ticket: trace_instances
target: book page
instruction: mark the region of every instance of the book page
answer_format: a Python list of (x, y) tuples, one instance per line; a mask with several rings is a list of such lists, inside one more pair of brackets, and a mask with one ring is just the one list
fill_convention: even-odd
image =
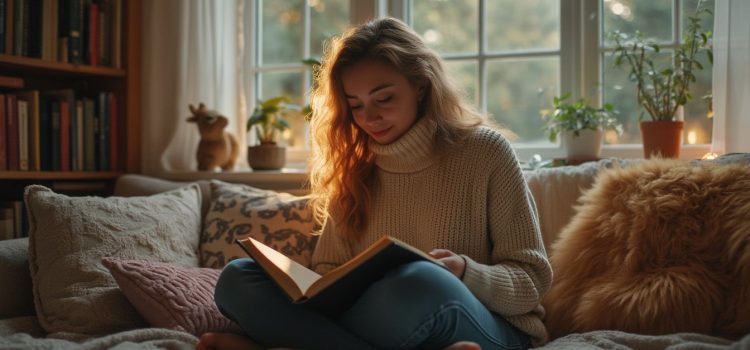
[(300, 264), (272, 248), (250, 237), (251, 242), (264, 256), (281, 270), (293, 279), (303, 294), (306, 292), (310, 285), (311, 285), (322, 276)]

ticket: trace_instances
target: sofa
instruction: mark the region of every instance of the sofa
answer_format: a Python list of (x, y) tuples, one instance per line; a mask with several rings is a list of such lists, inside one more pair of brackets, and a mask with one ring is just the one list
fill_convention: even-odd
[[(317, 239), (307, 234), (316, 227), (305, 205), (307, 198), (256, 188), (243, 184), (204, 180), (191, 183), (171, 181), (127, 173), (116, 180), (113, 197), (76, 199), (57, 194), (38, 185), (26, 190), (26, 205), (30, 213), (30, 238), (0, 241), (0, 349), (97, 349), (120, 348), (161, 349), (192, 349), (203, 331), (238, 331), (235, 325), (222, 317), (212, 304), (211, 290), (221, 266), (241, 254), (229, 239), (241, 235), (254, 235), (281, 252), (304, 264), (308, 262)], [(640, 166), (639, 161), (608, 159), (579, 165), (527, 170), (525, 175), (536, 204), (544, 242), (549, 254), (565, 248), (563, 240), (577, 236), (569, 227), (580, 227), (586, 219), (586, 202), (581, 202), (582, 195), (597, 187), (600, 174)], [(581, 348), (604, 349), (712, 349), (727, 348), (750, 349), (750, 335), (719, 336), (710, 332), (685, 331), (678, 327), (674, 332), (651, 334), (647, 330), (593, 327), (569, 327), (539, 349)], [(746, 154), (712, 161), (711, 167), (738, 166), (750, 174), (750, 161)], [(568, 299), (569, 308), (556, 308), (563, 316), (556, 319), (568, 326), (577, 322), (572, 309), (578, 301)], [(672, 168), (701, 166), (695, 162), (660, 165), (664, 172)], [(127, 237), (116, 236), (127, 231)]]

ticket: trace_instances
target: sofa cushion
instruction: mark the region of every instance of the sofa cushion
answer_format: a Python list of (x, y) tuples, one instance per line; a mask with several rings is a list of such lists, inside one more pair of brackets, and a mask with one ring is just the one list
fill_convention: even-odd
[(19, 239), (0, 240), (0, 286), (0, 319), (4, 319), (21, 316), (34, 315), (34, 309), (32, 293), (32, 285), (29, 273), (28, 257), (28, 238), (17, 238)]
[(212, 202), (209, 211), (204, 221), (204, 228), (201, 239), (201, 266), (206, 267), (220, 268), (230, 261), (239, 257), (247, 257), (246, 253), (235, 243), (235, 239), (250, 236), (279, 251), (305, 266), (310, 266), (311, 255), (318, 237), (311, 234), (315, 228), (311, 209), (307, 207), (307, 198), (295, 196), (291, 194), (260, 189), (245, 185), (230, 184), (213, 179), (211, 183)]
[(545, 321), (552, 338), (574, 332), (579, 333), (602, 329), (618, 330), (642, 334), (663, 334), (679, 332), (695, 332), (736, 338), (750, 332), (750, 257), (750, 166), (738, 164), (729, 165), (653, 160), (627, 168), (601, 172), (592, 188), (584, 194), (575, 216), (552, 247), (551, 261), (556, 279), (542, 302), (548, 312)]
[[(191, 182), (183, 182), (166, 180), (144, 175), (134, 174), (124, 174), (116, 179), (113, 194), (115, 196), (129, 197), (138, 196), (148, 196), (172, 190), (188, 185)], [(210, 191), (209, 181), (205, 180), (198, 180), (194, 182), (200, 186), (202, 199), (201, 210), (202, 218), (207, 213), (211, 198)]]
[(183, 331), (199, 336), (206, 332), (242, 332), (239, 328), (220, 313), (213, 299), (213, 292), (221, 270), (195, 267), (190, 268), (180, 267), (168, 264), (137, 260), (126, 260), (110, 258), (104, 258), (101, 263), (107, 267), (126, 297), (151, 326)]
[(29, 258), (36, 310), (40, 325), (49, 332), (64, 332), (88, 334), (109, 333), (142, 326), (146, 324), (122, 293), (108, 271), (101, 264), (102, 257), (108, 256), (129, 259), (141, 259), (170, 263), (180, 266), (198, 266), (198, 246), (201, 226), (200, 215), (201, 194), (197, 185), (193, 184), (179, 189), (148, 197), (108, 197), (69, 197), (37, 185), (28, 186), (24, 193), (29, 216)]

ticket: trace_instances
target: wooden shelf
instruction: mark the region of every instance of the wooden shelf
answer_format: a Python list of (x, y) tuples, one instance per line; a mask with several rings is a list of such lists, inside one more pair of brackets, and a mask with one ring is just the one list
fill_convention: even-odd
[(13, 55), (0, 54), (0, 67), (15, 70), (20, 70), (22, 74), (30, 73), (47, 75), (56, 73), (62, 76), (70, 75), (75, 76), (83, 75), (109, 77), (125, 77), (128, 73), (123, 69), (109, 67), (71, 64), (44, 60), (40, 59)]
[(96, 172), (78, 172), (46, 171), (0, 171), (0, 180), (112, 180), (123, 174), (123, 172), (116, 171)]

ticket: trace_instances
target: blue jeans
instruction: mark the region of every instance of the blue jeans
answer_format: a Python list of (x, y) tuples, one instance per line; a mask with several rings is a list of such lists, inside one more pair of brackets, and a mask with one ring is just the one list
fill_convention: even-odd
[(300, 304), (293, 304), (290, 300), (252, 259), (237, 259), (226, 265), (218, 281), (215, 292), (215, 301), (220, 311), (240, 326), (251, 339), (267, 347), (287, 347), (312, 349), (438, 349), (458, 341), (467, 340), (479, 343), (483, 349), (524, 349), (529, 347), (530, 338), (498, 315), (488, 311), (460, 280), (445, 269), (428, 262), (413, 262), (390, 271), (384, 278), (371, 285), (350, 309), (335, 317), (325, 316)]

